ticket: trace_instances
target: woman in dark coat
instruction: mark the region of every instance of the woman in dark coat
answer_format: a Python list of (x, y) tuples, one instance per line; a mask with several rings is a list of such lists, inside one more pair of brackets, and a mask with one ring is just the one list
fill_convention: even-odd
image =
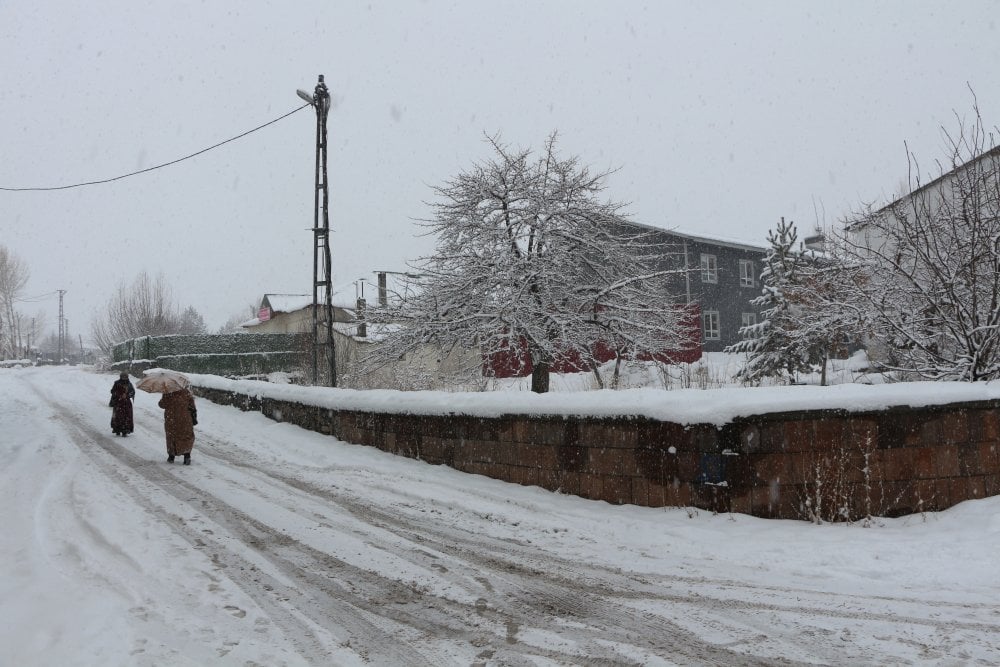
[(194, 440), (193, 426), (197, 423), (197, 414), (193, 396), (187, 388), (164, 394), (158, 404), (164, 411), (166, 442), (168, 456), (167, 461), (172, 463), (177, 455), (184, 455), (184, 465), (190, 465)]
[(128, 374), (123, 372), (117, 381), (112, 386), (109, 406), (113, 408), (111, 422), (111, 427), (114, 434), (125, 437), (134, 430), (133, 411), (133, 399), (135, 395), (135, 390), (129, 379)]

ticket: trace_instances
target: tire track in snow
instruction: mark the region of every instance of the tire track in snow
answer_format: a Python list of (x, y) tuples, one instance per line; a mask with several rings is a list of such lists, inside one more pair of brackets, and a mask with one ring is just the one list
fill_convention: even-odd
[[(507, 541), (477, 535), (469, 539), (460, 531), (432, 528), (427, 521), (415, 525), (397, 512), (383, 511), (344, 492), (338, 492), (298, 478), (266, 470), (224, 453), (225, 443), (216, 442), (214, 454), (226, 459), (231, 466), (242, 467), (339, 505), (367, 523), (385, 528), (424, 548), (413, 550), (414, 563), (434, 567), (422, 554), (431, 549), (456, 558), (467, 566), (466, 578), (478, 570), (508, 579), (508, 596), (530, 607), (550, 605), (557, 616), (561, 613), (593, 621), (602, 616), (611, 628), (617, 619), (635, 617), (638, 602), (661, 601), (680, 608), (688, 607), (721, 634), (732, 634), (743, 624), (760, 630), (726, 646), (757, 641), (773, 644), (774, 635), (784, 636), (788, 647), (800, 647), (802, 633), (824, 634), (828, 619), (856, 621), (860, 624), (876, 622), (903, 629), (909, 626), (917, 637), (932, 632), (941, 640), (964, 630), (1000, 634), (1000, 623), (934, 618), (942, 609), (959, 615), (976, 607), (967, 603), (879, 595), (863, 597), (802, 588), (752, 585), (730, 579), (676, 576), (634, 575), (564, 559)], [(659, 615), (645, 612), (643, 622), (621, 627), (626, 637), (637, 632), (678, 639), (677, 644), (651, 646), (660, 655), (669, 655), (675, 659), (693, 645), (698, 660), (708, 659), (719, 646), (707, 643)], [(846, 645), (839, 636), (811, 646), (809, 662), (817, 658), (835, 663), (844, 659)], [(871, 608), (881, 601), (890, 601), (928, 615), (880, 612)], [(754, 657), (726, 650), (718, 659), (724, 664), (739, 664)], [(759, 623), (762, 617), (780, 619), (780, 623)], [(961, 642), (961, 636), (952, 639), (956, 648)], [(939, 645), (935, 648), (948, 654), (948, 648)], [(770, 656), (768, 664), (781, 662)], [(508, 611), (515, 622), (518, 614)]]
[[(621, 573), (556, 558), (541, 558), (537, 552), (522, 548), (512, 550), (509, 542), (477, 536), (471, 539), (456, 531), (433, 529), (422, 523), (417, 526), (396, 513), (379, 509), (362, 500), (295, 477), (260, 468), (245, 460), (245, 454), (224, 454), (225, 443), (209, 438), (214, 445), (212, 455), (226, 460), (232, 466), (274, 480), (349, 511), (362, 522), (391, 532), (411, 547), (406, 554), (414, 563), (428, 569), (441, 564), (456, 570), (450, 581), (467, 587), (469, 582), (486, 579), (487, 584), (480, 583), (481, 602), (472, 609), (478, 615), (494, 618), (496, 622), (526, 628), (556, 629), (578, 648), (572, 660), (595, 664), (626, 664), (625, 655), (644, 653), (653, 658), (669, 656), (672, 664), (716, 664), (725, 665), (798, 664), (793, 661), (763, 659), (706, 642), (662, 616), (618, 603), (615, 599), (635, 584)], [(631, 596), (642, 596), (651, 600), (667, 599), (650, 587), (641, 593), (631, 591)], [(608, 648), (616, 644), (632, 648), (624, 654)], [(691, 603), (691, 597), (676, 596), (680, 600)], [(436, 550), (442, 557), (429, 553)]]
[[(307, 644), (310, 639), (317, 645), (305, 653), (313, 663), (329, 657), (311, 629), (333, 610), (347, 609), (412, 653), (395, 657), (403, 664), (458, 662), (434, 635), (484, 648), (477, 658), (516, 665), (534, 655), (571, 664), (639, 664), (639, 655), (669, 658), (672, 664), (797, 664), (767, 656), (789, 654), (807, 633), (826, 633), (823, 620), (840, 619), (885, 623), (898, 630), (907, 623), (916, 626), (915, 637), (933, 630), (937, 641), (955, 641), (951, 634), (960, 629), (1000, 631), (1000, 625), (951, 619), (938, 620), (915, 613), (902, 616), (871, 611), (869, 601), (884, 600), (953, 612), (969, 605), (883, 596), (860, 597), (799, 588), (748, 584), (730, 579), (639, 574), (572, 561), (503, 538), (471, 534), (427, 515), (415, 521), (397, 506), (378, 507), (359, 496), (277, 471), (273, 465), (256, 465), (236, 443), (199, 433), (199, 458), (258, 479), (261, 494), (296, 496), (342, 510), (372, 530), (365, 535), (370, 547), (384, 550), (423, 569), (432, 570), (477, 600), (471, 605), (428, 593), (312, 548), (247, 515), (200, 488), (174, 476), (165, 465), (153, 466), (94, 429), (81, 429), (83, 439), (115, 456), (130, 470), (224, 528), (274, 566), (264, 571), (219, 535), (209, 541), (230, 575), (234, 564), (245, 573), (237, 583), (275, 619), (285, 614), (279, 627)], [(808, 662), (867, 661), (864, 653), (847, 653), (837, 637), (812, 637), (806, 641)], [(711, 643), (647, 607), (667, 608), (674, 619), (689, 612), (714, 635), (735, 640), (722, 644)], [(522, 638), (527, 629), (562, 634), (568, 646), (557, 650), (535, 647)], [(206, 537), (178, 516), (170, 517), (197, 548), (205, 548)], [(149, 495), (124, 471), (119, 474), (135, 494)], [(377, 662), (378, 657), (355, 641), (350, 648)], [(281, 503), (284, 510), (306, 516), (294, 500)], [(342, 618), (318, 629), (333, 634), (344, 622)], [(331, 525), (345, 523), (335, 514), (325, 514)], [(78, 416), (63, 412), (63, 420), (72, 423)], [(778, 619), (770, 627), (764, 619)]]
[[(673, 664), (763, 664), (757, 659), (701, 642), (695, 635), (663, 623), (650, 624), (630, 610), (619, 609), (595, 615), (590, 611), (606, 604), (599, 600), (588, 600), (585, 605), (574, 603), (580, 592), (562, 592), (572, 581), (564, 578), (543, 585), (529, 581), (545, 574), (534, 569), (521, 572), (504, 586), (497, 583), (509, 574), (489, 571), (484, 575), (493, 581), (491, 597), (506, 596), (501, 603), (480, 597), (471, 605), (426, 593), (402, 582), (350, 565), (330, 554), (320, 552), (259, 521), (173, 473), (164, 464), (152, 464), (89, 425), (79, 423), (79, 415), (43, 396), (83, 448), (102, 450), (122, 463), (124, 470), (108, 466), (106, 471), (142, 506), (164, 517), (175, 531), (196, 548), (214, 547), (215, 562), (224, 567), (227, 575), (261, 606), (286, 634), (292, 636), (311, 662), (323, 663), (331, 659), (308, 625), (314, 623), (367, 660), (380, 664), (439, 664), (450, 661), (447, 646), (463, 642), (481, 649), (476, 657), (515, 664), (534, 656), (565, 664), (640, 664), (646, 660), (628, 657), (669, 655)], [(275, 576), (247, 558), (219, 535), (207, 536), (178, 514), (150, 501), (147, 484), (169, 495), (220, 526), (242, 545), (254, 550), (278, 570)], [(560, 634), (565, 640), (565, 650), (525, 643), (517, 638), (517, 628)], [(219, 442), (202, 435), (199, 456), (224, 460), (225, 465), (256, 474), (260, 471), (239, 461), (222, 459), (217, 452)], [(491, 561), (476, 559), (456, 581), (483, 579), (482, 565)], [(365, 514), (356, 503), (351, 512), (376, 526), (389, 514)], [(309, 491), (308, 484), (294, 478), (273, 478), (272, 482)], [(412, 532), (403, 536), (415, 549), (428, 539)], [(518, 568), (507, 562), (498, 562), (501, 571), (517, 572)], [(320, 494), (325, 504), (337, 506), (336, 500)], [(569, 624), (559, 618), (560, 613), (576, 617)], [(658, 638), (666, 634), (676, 640), (668, 643)], [(134, 474), (145, 483), (137, 485)]]
[[(40, 392), (35, 392), (50, 406), (68, 432), (75, 434), (74, 443), (84, 450), (101, 450), (121, 463), (123, 467), (103, 466), (100, 471), (112, 479), (140, 507), (159, 517), (194, 548), (212, 553), (212, 562), (261, 607), (311, 664), (330, 664), (336, 661), (328, 643), (320, 634), (331, 636), (343, 647), (369, 661), (381, 664), (434, 665), (434, 660), (428, 660), (369, 621), (352, 606), (325, 591), (325, 595), (315, 595), (302, 571), (303, 564), (277, 561), (275, 574), (240, 552), (254, 550), (266, 557), (270, 546), (286, 541), (287, 536), (262, 524), (210, 495), (206, 506), (206, 492), (194, 484), (169, 472), (165, 464), (153, 463), (112, 440), (107, 435), (79, 422), (78, 416)], [(204, 530), (181, 516), (175, 507), (169, 508), (152, 500), (151, 489), (164, 493), (188, 508), (230, 531), (235, 537)]]

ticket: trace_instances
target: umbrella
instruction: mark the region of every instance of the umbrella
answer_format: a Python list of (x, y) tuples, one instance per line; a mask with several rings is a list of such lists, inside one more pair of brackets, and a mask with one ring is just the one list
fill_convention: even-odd
[(136, 385), (137, 388), (151, 393), (170, 393), (187, 388), (190, 384), (189, 380), (183, 374), (173, 371), (161, 369), (152, 369), (144, 371), (144, 376)]

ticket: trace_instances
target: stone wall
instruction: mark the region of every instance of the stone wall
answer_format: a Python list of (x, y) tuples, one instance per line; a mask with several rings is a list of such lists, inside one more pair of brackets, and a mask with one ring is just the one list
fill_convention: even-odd
[(820, 411), (776, 413), (742, 418), (719, 429), (711, 425), (681, 425), (638, 417), (604, 418), (508, 415), (494, 418), (380, 413), (328, 409), (197, 387), (195, 393), (215, 402), (261, 412), (270, 418), (334, 436), (346, 442), (376, 447), (388, 452), (518, 484), (531, 485), (611, 503), (650, 506), (692, 506), (714, 511), (747, 513), (762, 517), (841, 521), (945, 509), (964, 500), (1000, 494), (1000, 401), (986, 401), (916, 409), (902, 408), (873, 412)]

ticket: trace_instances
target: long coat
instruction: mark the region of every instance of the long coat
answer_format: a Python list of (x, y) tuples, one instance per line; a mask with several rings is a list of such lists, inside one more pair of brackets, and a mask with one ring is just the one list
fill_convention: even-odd
[(109, 405), (113, 408), (111, 422), (112, 433), (126, 435), (133, 432), (134, 428), (132, 400), (135, 394), (135, 390), (129, 379), (123, 378), (115, 381), (111, 390), (111, 397)]
[(195, 441), (193, 427), (197, 420), (196, 410), (193, 395), (186, 389), (163, 395), (158, 404), (164, 411), (164, 418), (167, 452), (171, 456), (187, 454), (191, 453)]

